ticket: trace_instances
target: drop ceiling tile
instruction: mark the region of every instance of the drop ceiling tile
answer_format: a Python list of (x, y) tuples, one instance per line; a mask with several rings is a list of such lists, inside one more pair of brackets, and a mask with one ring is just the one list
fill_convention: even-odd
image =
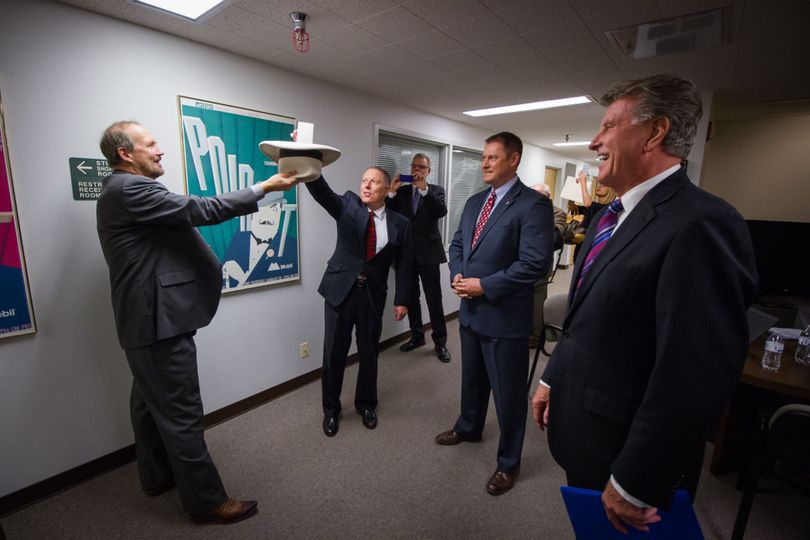
[(401, 48), (396, 45), (388, 45), (358, 55), (359, 57), (370, 59), (380, 65), (384, 65), (389, 69), (407, 77), (413, 74), (418, 75), (422, 72), (426, 64), (425, 60), (404, 49)]
[(463, 75), (478, 70), (477, 66), (486, 65), (493, 65), (476, 53), (469, 49), (464, 49), (458, 51), (430, 59), (430, 62), (452, 73)]
[(255, 24), (257, 18), (257, 14), (237, 6), (233, 5), (229, 5), (224, 8), (219, 10), (211, 16), (205, 19), (204, 24), (207, 26), (214, 27), (238, 34), (242, 34), (244, 30), (245, 26)]
[(580, 19), (568, 2), (562, 2), (558, 0), (531, 0), (521, 4), (496, 8), (496, 14), (508, 25), (520, 34), (527, 34), (543, 28), (558, 26)]
[(388, 45), (390, 42), (354, 24), (318, 36), (320, 40), (333, 45), (339, 48), (356, 54), (363, 53), (382, 46)]
[(563, 25), (547, 28), (523, 35), (524, 39), (532, 45), (538, 52), (544, 52), (556, 49), (569, 47), (581, 43), (593, 40), (591, 32), (585, 25), (578, 21), (574, 21)]
[(397, 42), (397, 45), (423, 58), (428, 59), (465, 49), (466, 47), (450, 37), (436, 30), (434, 30), (428, 33), (412, 37), (403, 41)]
[(425, 19), (451, 37), (470, 47), (482, 44), (501, 40), (514, 35), (514, 31), (502, 21), (492, 15), (492, 11), (481, 3), (464, 0), (445, 0), (438, 2), (431, 0), (416, 0), (403, 6), (413, 13)]
[(405, 40), (417, 36), (422, 35), (434, 30), (433, 26), (429, 23), (401, 7), (396, 7), (391, 9), (377, 14), (357, 22), (357, 25), (375, 34), (394, 42)]
[(329, 10), (353, 22), (358, 21), (391, 9), (397, 7), (397, 3), (392, 0), (312, 0), (320, 6)]
[(502, 40), (471, 48), (479, 55), (489, 61), (497, 63), (507, 60), (536, 55), (537, 52), (533, 46), (520, 36), (513, 36)]

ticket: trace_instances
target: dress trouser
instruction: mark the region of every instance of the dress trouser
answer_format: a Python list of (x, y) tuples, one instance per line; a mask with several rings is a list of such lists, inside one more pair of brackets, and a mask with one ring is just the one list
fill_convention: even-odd
[(412, 333), (412, 337), (417, 339), (424, 338), (424, 333), (421, 309), (419, 281), (421, 281), (424, 290), (430, 318), (432, 333), (432, 340), (436, 346), (445, 346), (447, 339), (447, 332), (443, 307), (439, 264), (431, 265), (415, 265), (411, 283), (412, 297), (411, 301), (407, 307), (409, 324)]
[(322, 373), (322, 402), (324, 415), (337, 417), (341, 411), (340, 398), (348, 353), (352, 340), (352, 329), (356, 329), (359, 364), (354, 404), (357, 410), (376, 410), (378, 404), (377, 393), (377, 380), (379, 341), (382, 329), (382, 314), (377, 314), (372, 305), (368, 287), (355, 285), (346, 298), (339, 306), (335, 307), (325, 301), (325, 328)]
[(139, 474), (143, 489), (156, 488), (169, 485), (176, 485), (185, 511), (190, 514), (204, 513), (224, 503), (227, 496), (216, 468), (209, 454), (203, 435), (203, 409), (200, 392), (193, 332), (156, 342), (149, 346), (125, 350), (127, 359), (134, 378), (131, 394), (131, 418), (135, 439)]
[(528, 337), (510, 339), (484, 336), (476, 333), (466, 326), (459, 325), (462, 355), (461, 413), (453, 429), (464, 438), (477, 438), (483, 430), (491, 391), (495, 405), (500, 431), (497, 464), (497, 470), (510, 473), (519, 468), (525, 431), (528, 403), (526, 392), (526, 381), (528, 374)]

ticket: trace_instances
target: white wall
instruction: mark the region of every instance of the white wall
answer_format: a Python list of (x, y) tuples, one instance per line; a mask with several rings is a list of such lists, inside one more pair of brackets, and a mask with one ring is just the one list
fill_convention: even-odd
[[(344, 156), (325, 171), (335, 190), (355, 189), (362, 171), (372, 160), (374, 122), (431, 135), (438, 139), (480, 148), (487, 132), (184, 40), (66, 6), (37, 0), (6, 0), (0, 17), (0, 81), (12, 171), (38, 333), (0, 342), (0, 497), (133, 443), (128, 417), (129, 372), (114, 333), (107, 272), (95, 232), (95, 204), (73, 200), (67, 158), (101, 156), (97, 144), (102, 130), (114, 120), (137, 119), (154, 133), (165, 153), (163, 182), (173, 191), (183, 192), (176, 96), (180, 94), (301, 118), (316, 124), (316, 142), (339, 145)], [(317, 368), (321, 359), (323, 303), (316, 289), (335, 239), (334, 224), (303, 188), (300, 193), (301, 282), (225, 296), (213, 324), (198, 333), (200, 376), (207, 413)], [(546, 154), (521, 168), (522, 175), (541, 178)], [(407, 331), (406, 323), (395, 323), (388, 313), (382, 339)], [(298, 344), (309, 340), (311, 357), (298, 359)], [(458, 304), (447, 288), (445, 310), (456, 311)]]

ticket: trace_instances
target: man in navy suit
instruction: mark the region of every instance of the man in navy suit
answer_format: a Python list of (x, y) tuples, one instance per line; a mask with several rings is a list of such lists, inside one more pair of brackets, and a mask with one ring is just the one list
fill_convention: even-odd
[(502, 132), (488, 138), (483, 151), (482, 168), (484, 181), (491, 187), (468, 199), (449, 251), (453, 291), (461, 298), (459, 316), (462, 357), (461, 413), (452, 429), (438, 435), (435, 440), (440, 446), (481, 441), (491, 390), (493, 395), (500, 428), (497, 468), (485, 487), (490, 495), (499, 495), (511, 489), (519, 472), (527, 412), (526, 381), (528, 373), (528, 339), (532, 329), (533, 286), (536, 281), (547, 273), (553, 254), (553, 214), (550, 200), (521, 183), (517, 174), (522, 152), (522, 141), (512, 133)]
[(674, 490), (686, 488), (694, 499), (708, 430), (736, 387), (748, 349), (746, 310), (755, 292), (757, 279), (752, 247), (745, 221), (731, 205), (691, 184), (682, 161), (688, 156), (702, 111), (702, 100), (692, 83), (669, 74), (615, 84), (601, 100), (607, 107), (600, 130), (589, 145), (600, 158), (598, 181), (616, 191), (620, 198), (596, 215), (587, 233), (575, 265), (563, 331), (532, 402), (534, 418), (541, 428), (548, 426), (549, 447), (556, 461), (565, 469), (570, 485), (600, 490), (608, 518), (618, 530), (626, 532), (626, 524), (645, 531), (660, 518), (656, 508), (668, 505)]
[(322, 176), (306, 185), (313, 198), (337, 221), (337, 241), (335, 250), (329, 260), (318, 291), (325, 299), (325, 331), (322, 375), (323, 431), (330, 438), (338, 432), (341, 407), (340, 397), (346, 361), (352, 338), (352, 329), (356, 329), (359, 366), (354, 405), (366, 428), (373, 429), (377, 426), (377, 360), (387, 288), (389, 269), (395, 261), (396, 283), (394, 314), (396, 320), (402, 320), (407, 313), (412, 252), (409, 220), (395, 212), (387, 212), (384, 203), (391, 182), (387, 173), (379, 167), (370, 167), (363, 174), (358, 195), (350, 191), (340, 195), (335, 193)]
[(441, 289), (440, 265), (447, 261), (439, 227), (439, 220), (447, 214), (444, 189), (440, 185), (426, 183), (431, 170), (430, 158), (426, 154), (417, 153), (412, 157), (411, 166), (412, 182), (402, 183), (398, 174), (385, 201), (387, 207), (409, 218), (411, 222), (414, 251), (411, 288), (412, 296), (408, 306), (408, 317), (411, 330), (411, 339), (400, 347), (400, 351), (409, 352), (425, 344), (425, 333), (422, 319), (419, 286), (420, 279), (424, 290), (431, 324), (432, 338), (436, 355), (441, 362), (448, 362), (452, 359), (446, 346), (447, 336)]

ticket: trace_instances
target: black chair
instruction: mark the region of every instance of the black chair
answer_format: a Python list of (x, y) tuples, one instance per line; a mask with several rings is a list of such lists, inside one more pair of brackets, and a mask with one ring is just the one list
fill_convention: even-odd
[(742, 499), (737, 514), (731, 540), (742, 540), (750, 513), (760, 476), (771, 468), (777, 459), (802, 472), (810, 474), (810, 405), (798, 404), (790, 404), (779, 408), (769, 419), (763, 419), (755, 446), (743, 481), (744, 485)]
[(565, 315), (568, 294), (564, 293), (555, 295), (546, 299), (543, 305), (544, 324), (539, 337), (539, 343), (536, 349), (532, 365), (527, 383), (527, 392), (531, 393), (536, 366), (541, 352), (547, 357), (551, 357), (551, 353), (546, 350), (546, 346), (547, 342), (557, 342), (562, 332), (562, 325)]

